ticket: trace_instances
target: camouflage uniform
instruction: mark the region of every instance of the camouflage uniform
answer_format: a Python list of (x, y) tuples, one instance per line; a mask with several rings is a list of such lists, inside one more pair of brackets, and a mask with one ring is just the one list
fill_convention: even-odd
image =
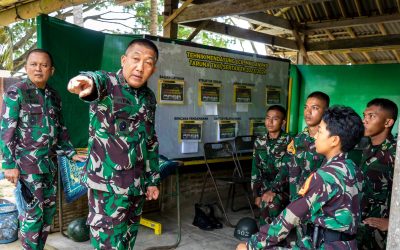
[(260, 197), (267, 191), (273, 191), (276, 195), (271, 203), (267, 203), (263, 201), (261, 203), (260, 225), (266, 224), (266, 220), (274, 218), (280, 213), (287, 204), (289, 200), (288, 175), (287, 166), (282, 162), (285, 158), (286, 149), (291, 139), (289, 135), (282, 131), (276, 139), (269, 138), (268, 134), (257, 138), (254, 145), (251, 183), (254, 197)]
[[(270, 225), (266, 225), (260, 228), (260, 232), (252, 236), (248, 242), (248, 249), (262, 249), (271, 248), (288, 235), (289, 231), (303, 219), (307, 218), (311, 220), (313, 224), (318, 226), (321, 233), (317, 239), (316, 246), (319, 249), (357, 249), (357, 245), (354, 236), (356, 233), (360, 218), (360, 192), (362, 185), (362, 177), (361, 173), (352, 161), (346, 158), (346, 154), (342, 153), (334, 157), (315, 172), (308, 178), (299, 193), (300, 198), (294, 201), (286, 207), (278, 217)], [(349, 240), (346, 241), (342, 240), (333, 241), (327, 240), (328, 235), (326, 231), (332, 232), (343, 237), (347, 236)], [(307, 250), (313, 248), (311, 235), (302, 239)]]
[(70, 158), (76, 153), (69, 139), (66, 129), (62, 123), (60, 98), (52, 88), (46, 85), (45, 89), (38, 89), (28, 78), (11, 86), (5, 93), (2, 111), (1, 130), (1, 149), (3, 158), (2, 163), (2, 169), (13, 169), (18, 168), (20, 172), (20, 179), (30, 191), (23, 192), (23, 197), (28, 202), (26, 213), (20, 216), (21, 226), (22, 242), (24, 249), (43, 249), (56, 208), (56, 183), (57, 165), (53, 162), (55, 155), (55, 150), (62, 150)]
[(293, 201), (299, 197), (298, 192), (302, 186), (305, 181), (313, 171), (317, 170), (322, 164), (324, 157), (316, 152), (315, 139), (309, 135), (309, 131), (307, 127), (295, 137), (288, 147), (288, 152), (292, 154), (291, 161), (289, 165), (289, 174), (290, 196), (290, 200)]
[[(394, 169), (396, 148), (396, 141), (391, 134), (382, 144), (375, 146), (370, 144), (364, 149), (360, 165), (365, 179), (363, 187), (363, 197), (361, 205), (362, 215), (362, 220), (370, 217), (385, 218), (389, 218), (390, 203)], [(358, 237), (360, 249), (385, 249), (387, 233), (370, 227), (366, 225), (360, 227), (360, 229)]]
[[(324, 157), (316, 152), (315, 139), (309, 135), (308, 126), (303, 131), (296, 136), (288, 146), (288, 153), (292, 156), (289, 165), (288, 163), (289, 175), (289, 179), (290, 201), (293, 201), (299, 198), (298, 192), (304, 183), (311, 173), (318, 169), (322, 164)], [(300, 222), (296, 228), (296, 236), (298, 240), (296, 244), (301, 246), (302, 242), (298, 241), (306, 235), (310, 233), (308, 229), (310, 222), (306, 220)]]
[(148, 186), (155, 186), (159, 184), (158, 143), (154, 127), (156, 100), (154, 94), (146, 85), (137, 89), (130, 87), (124, 78), (121, 71), (114, 73), (99, 71), (95, 72), (85, 72), (81, 74), (92, 78), (95, 84), (95, 89), (92, 94), (83, 100), (90, 102), (89, 157), (83, 179), (89, 189), (88, 196), (90, 209), (87, 223), (91, 226), (91, 243), (97, 249), (132, 249), (135, 241), (146, 190)]

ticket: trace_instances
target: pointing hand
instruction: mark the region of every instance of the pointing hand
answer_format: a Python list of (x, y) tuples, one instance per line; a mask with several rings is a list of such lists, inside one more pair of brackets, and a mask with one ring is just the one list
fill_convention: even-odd
[(72, 93), (77, 94), (78, 94), (80, 98), (85, 97), (91, 94), (93, 90), (93, 86), (94, 84), (92, 79), (88, 77), (79, 75), (70, 80), (68, 84), (68, 91)]

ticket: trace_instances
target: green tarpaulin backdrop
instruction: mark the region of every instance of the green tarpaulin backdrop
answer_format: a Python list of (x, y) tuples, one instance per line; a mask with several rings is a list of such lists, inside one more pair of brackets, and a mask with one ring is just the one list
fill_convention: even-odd
[[(293, 66), (298, 70), (291, 70), (291, 76), (293, 79), (293, 84), (297, 84), (299, 88), (299, 100), (297, 125), (299, 131), (306, 126), (303, 117), (303, 109), (307, 95), (314, 91), (322, 91), (328, 94), (331, 99), (331, 105), (345, 105), (350, 106), (355, 109), (357, 113), (361, 116), (368, 102), (374, 98), (387, 98), (393, 100), (400, 108), (400, 83), (399, 78), (400, 64), (378, 64), (374, 65), (345, 65), (313, 66), (307, 65)], [(397, 121), (392, 131), (393, 135), (397, 133), (397, 127), (399, 122)], [(297, 117), (292, 117), (295, 121)]]

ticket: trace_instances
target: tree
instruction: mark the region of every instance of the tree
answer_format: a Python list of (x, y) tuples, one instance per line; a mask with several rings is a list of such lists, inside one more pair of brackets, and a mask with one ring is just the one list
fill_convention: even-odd
[(0, 50), (0, 61), (2, 62), (1, 67), (0, 69), (7, 70), (12, 70), (13, 66), (12, 54), (13, 50), (12, 47), (11, 35), (9, 30), (8, 27), (4, 27), (0, 28), (0, 45), (1, 43)]
[[(79, 25), (84, 24), (90, 20), (107, 24), (111, 24), (113, 28), (106, 28), (101, 31), (111, 33), (119, 33), (142, 34), (161, 35), (163, 19), (162, 12), (164, 4), (164, 0), (148, 0), (137, 2), (133, 5), (116, 8), (114, 1), (103, 1), (97, 0), (74, 8), (72, 7), (57, 11), (50, 15), (63, 20), (71, 19), (73, 16), (79, 20)], [(27, 52), (36, 47), (36, 19), (29, 19), (12, 24), (5, 28), (0, 29), (0, 69), (6, 69), (12, 71), (13, 74), (19, 71), (24, 65)], [(219, 35), (208, 32), (202, 31), (193, 39), (193, 42), (208, 45), (225, 48), (230, 44), (235, 43), (237, 39), (223, 37)], [(194, 29), (181, 26), (179, 26), (178, 35), (179, 39), (187, 39)], [(118, 17), (110, 17), (111, 14), (118, 14)]]
[(153, 35), (157, 35), (158, 21), (158, 13), (157, 8), (158, 10), (157, 2), (159, 1), (155, 0), (151, 0), (150, 9), (151, 16), (150, 25), (150, 34)]

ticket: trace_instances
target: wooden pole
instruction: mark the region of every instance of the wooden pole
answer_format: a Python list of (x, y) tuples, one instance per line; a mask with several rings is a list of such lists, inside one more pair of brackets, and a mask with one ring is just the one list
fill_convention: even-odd
[[(179, 0), (165, 0), (164, 3), (164, 19), (166, 20), (172, 15), (173, 15), (174, 10), (178, 9)], [(163, 36), (168, 38), (175, 39), (177, 38), (178, 30), (178, 24), (173, 22), (169, 22), (165, 27), (164, 25)]]

